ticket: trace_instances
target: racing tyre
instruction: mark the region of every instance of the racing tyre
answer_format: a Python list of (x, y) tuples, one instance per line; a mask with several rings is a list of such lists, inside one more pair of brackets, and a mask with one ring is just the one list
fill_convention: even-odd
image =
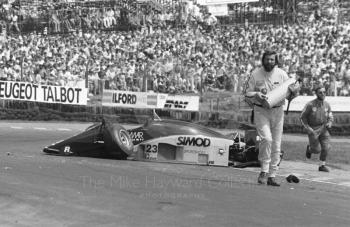
[(120, 124), (114, 123), (116, 124), (106, 124), (106, 126), (103, 135), (104, 133), (104, 139), (105, 147), (110, 155), (115, 156), (120, 159), (125, 159), (130, 155), (133, 153), (133, 143), (128, 131), (122, 126)]

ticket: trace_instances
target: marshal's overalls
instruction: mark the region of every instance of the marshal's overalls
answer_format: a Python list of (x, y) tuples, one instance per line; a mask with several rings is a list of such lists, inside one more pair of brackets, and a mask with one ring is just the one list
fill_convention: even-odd
[[(254, 113), (254, 121), (258, 135), (262, 138), (259, 144), (259, 160), (261, 164), (261, 172), (269, 173), (269, 177), (275, 177), (280, 159), (282, 134), (283, 133), (284, 111), (283, 106), (285, 103), (285, 99), (270, 109), (264, 108), (260, 102), (254, 99), (250, 99), (250, 104), (253, 105)], [(262, 66), (252, 72), (252, 74), (246, 84), (245, 93), (247, 98), (247, 92), (261, 92), (265, 94), (284, 83), (289, 78), (286, 72), (276, 66), (271, 72), (266, 72)]]
[(300, 116), (301, 123), (306, 129), (310, 127), (314, 130), (315, 134), (308, 134), (310, 149), (310, 153), (320, 153), (321, 151), (320, 158), (321, 161), (326, 161), (327, 155), (331, 148), (330, 143), (330, 135), (328, 129), (324, 126), (328, 123), (333, 123), (333, 115), (329, 103), (325, 101), (321, 101), (317, 99), (312, 100), (306, 104)]

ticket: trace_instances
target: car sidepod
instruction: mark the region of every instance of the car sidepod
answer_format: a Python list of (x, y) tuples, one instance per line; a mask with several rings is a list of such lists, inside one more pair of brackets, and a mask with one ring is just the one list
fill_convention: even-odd
[(184, 163), (205, 165), (228, 166), (229, 160), (229, 149), (233, 142), (234, 141), (228, 139), (204, 136), (198, 135), (199, 136), (189, 135), (174, 135), (172, 136), (162, 137), (149, 140), (140, 143), (134, 147), (134, 158), (138, 160), (148, 161), (169, 162)]

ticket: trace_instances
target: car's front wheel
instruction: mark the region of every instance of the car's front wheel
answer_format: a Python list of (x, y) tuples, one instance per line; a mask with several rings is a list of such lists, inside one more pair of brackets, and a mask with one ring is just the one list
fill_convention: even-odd
[(115, 155), (119, 158), (122, 159), (126, 159), (133, 151), (133, 145), (132, 140), (128, 132), (124, 127), (117, 123), (113, 123), (115, 124), (106, 124), (106, 126), (104, 132), (104, 137), (105, 147), (110, 155)]

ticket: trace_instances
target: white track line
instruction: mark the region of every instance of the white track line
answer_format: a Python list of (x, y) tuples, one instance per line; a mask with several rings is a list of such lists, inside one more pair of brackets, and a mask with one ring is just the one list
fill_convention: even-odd
[[(43, 127), (33, 127), (32, 129), (36, 130), (47, 131), (51, 131), (51, 129)], [(55, 130), (59, 131), (72, 131), (72, 129), (64, 128), (59, 128)], [(21, 129), (25, 129), (25, 127), (15, 126), (10, 126), (11, 129), (17, 129), (15, 130)]]
[(46, 128), (38, 127), (34, 127), (35, 130), (49, 130)]
[(322, 182), (332, 180), (330, 179), (334, 179), (330, 177), (316, 177), (311, 179), (314, 181), (318, 181)]
[(61, 131), (71, 131), (71, 129), (63, 128), (59, 128), (56, 130)]
[(350, 182), (342, 182), (338, 184), (341, 184), (339, 185), (346, 186), (350, 187)]

